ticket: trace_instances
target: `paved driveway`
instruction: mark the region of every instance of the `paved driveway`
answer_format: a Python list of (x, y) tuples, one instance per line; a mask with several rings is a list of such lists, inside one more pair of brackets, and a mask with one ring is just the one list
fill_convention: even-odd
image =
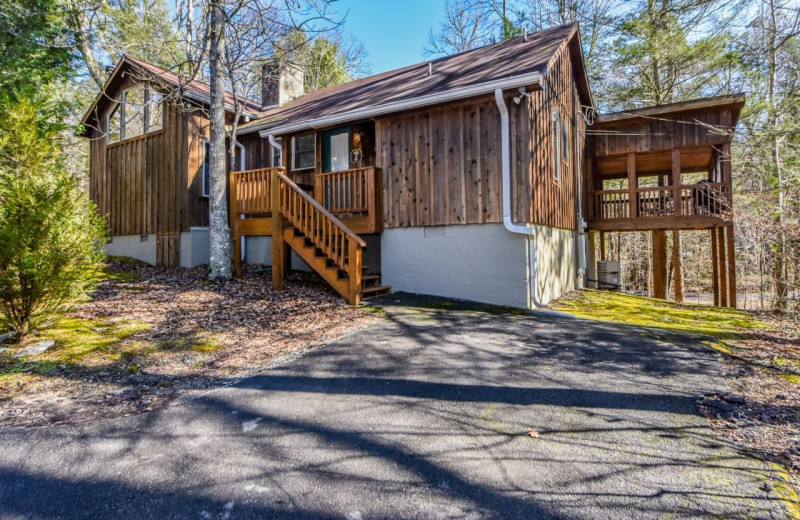
[(766, 466), (744, 456), (711, 432), (694, 407), (697, 394), (722, 388), (714, 353), (639, 329), (546, 315), (514, 316), (445, 308), (419, 309), (409, 299), (402, 306), (386, 299), (387, 321), (229, 388), (153, 413), (77, 426), (0, 432), (0, 518), (227, 519), (250, 518), (555, 518), (784, 518), (784, 508), (774, 491), (765, 492)]

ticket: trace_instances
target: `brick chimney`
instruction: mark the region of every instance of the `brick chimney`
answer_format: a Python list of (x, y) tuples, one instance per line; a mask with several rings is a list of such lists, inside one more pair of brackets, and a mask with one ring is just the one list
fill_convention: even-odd
[(304, 94), (304, 71), (300, 67), (287, 63), (279, 63), (276, 59), (263, 65), (262, 70), (262, 108), (280, 106), (300, 97)]

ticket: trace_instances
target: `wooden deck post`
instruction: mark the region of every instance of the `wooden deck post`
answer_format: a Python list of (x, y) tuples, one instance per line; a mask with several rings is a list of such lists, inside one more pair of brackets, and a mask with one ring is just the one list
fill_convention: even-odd
[(638, 185), (636, 174), (636, 157), (635, 153), (628, 153), (627, 158), (628, 187), (629, 197), (629, 218), (638, 218), (638, 207), (636, 190)]
[(652, 264), (653, 266), (653, 294), (655, 298), (665, 299), (667, 287), (667, 250), (666, 232), (663, 230), (655, 230), (652, 232), (653, 254)]
[(605, 261), (606, 259), (606, 232), (601, 231), (600, 234), (600, 257), (601, 261)]
[(232, 223), (233, 251), (233, 269), (235, 278), (241, 278), (243, 269), (242, 263), (241, 232), (241, 218), (234, 218)]
[(724, 307), (728, 307), (728, 295), (727, 272), (727, 267), (725, 245), (725, 228), (720, 226), (717, 230), (718, 237), (717, 242), (719, 249), (718, 255), (719, 263), (719, 276), (720, 306)]
[(596, 260), (597, 232), (587, 232), (588, 243), (587, 266), (587, 274), (585, 282), (585, 287), (592, 288), (597, 288), (597, 274), (596, 269), (597, 265)]
[(711, 251), (712, 273), (712, 282), (713, 302), (714, 306), (719, 306), (720, 304), (719, 278), (718, 267), (718, 261), (717, 257), (718, 253), (717, 240), (717, 235), (716, 231), (713, 227), (710, 231), (711, 237)]
[(728, 303), (731, 308), (737, 308), (737, 293), (736, 278), (735, 255), (735, 248), (733, 230), (732, 224), (726, 231), (727, 239), (728, 265), (728, 278), (729, 292)]
[(277, 290), (284, 290), (285, 275), (288, 267), (286, 260), (287, 256), (287, 246), (283, 236), (283, 216), (280, 209), (280, 189), (278, 173), (275, 169), (270, 171), (271, 192), (272, 238), (272, 274), (273, 288)]
[(351, 305), (359, 305), (362, 294), (362, 269), (363, 261), (362, 257), (363, 251), (355, 241), (349, 240), (348, 263), (348, 269), (350, 300)]
[(672, 233), (673, 240), (672, 257), (674, 288), (674, 300), (677, 302), (684, 302), (684, 297), (683, 277), (682, 268), (682, 252), (680, 232), (679, 230), (673, 230)]
[(671, 162), (672, 166), (672, 177), (671, 181), (673, 189), (674, 210), (673, 213), (676, 216), (680, 216), (682, 213), (681, 186), (681, 165), (680, 148), (672, 148)]

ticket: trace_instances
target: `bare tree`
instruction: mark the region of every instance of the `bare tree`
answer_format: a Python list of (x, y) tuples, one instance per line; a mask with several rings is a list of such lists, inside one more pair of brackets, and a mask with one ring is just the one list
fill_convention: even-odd
[(486, 45), (492, 41), (495, 27), (492, 26), (494, 11), (488, 7), (486, 0), (446, 0), (444, 12), (444, 19), (440, 22), (437, 30), (429, 30), (428, 40), (423, 50), (426, 56), (439, 55), (450, 55)]

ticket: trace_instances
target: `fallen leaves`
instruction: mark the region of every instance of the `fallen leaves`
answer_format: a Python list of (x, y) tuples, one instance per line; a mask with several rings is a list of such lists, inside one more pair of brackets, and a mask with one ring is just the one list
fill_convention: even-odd
[[(76, 362), (60, 364), (44, 373), (32, 370), (22, 383), (10, 388), (0, 387), (0, 425), (31, 426), (85, 421), (97, 418), (133, 414), (159, 407), (180, 395), (226, 384), (236, 378), (263, 370), (277, 357), (289, 352), (306, 349), (331, 341), (380, 319), (378, 315), (349, 305), (314, 273), (289, 273), (285, 291), (273, 291), (269, 270), (251, 270), (240, 280), (209, 284), (205, 279), (206, 269), (161, 268), (111, 261), (110, 272), (119, 274), (102, 282), (90, 301), (79, 306), (69, 316), (74, 319), (103, 320), (123, 328), (125, 323), (144, 323), (150, 326), (134, 330), (122, 340)], [(37, 360), (34, 356), (30, 361), (33, 368)]]

